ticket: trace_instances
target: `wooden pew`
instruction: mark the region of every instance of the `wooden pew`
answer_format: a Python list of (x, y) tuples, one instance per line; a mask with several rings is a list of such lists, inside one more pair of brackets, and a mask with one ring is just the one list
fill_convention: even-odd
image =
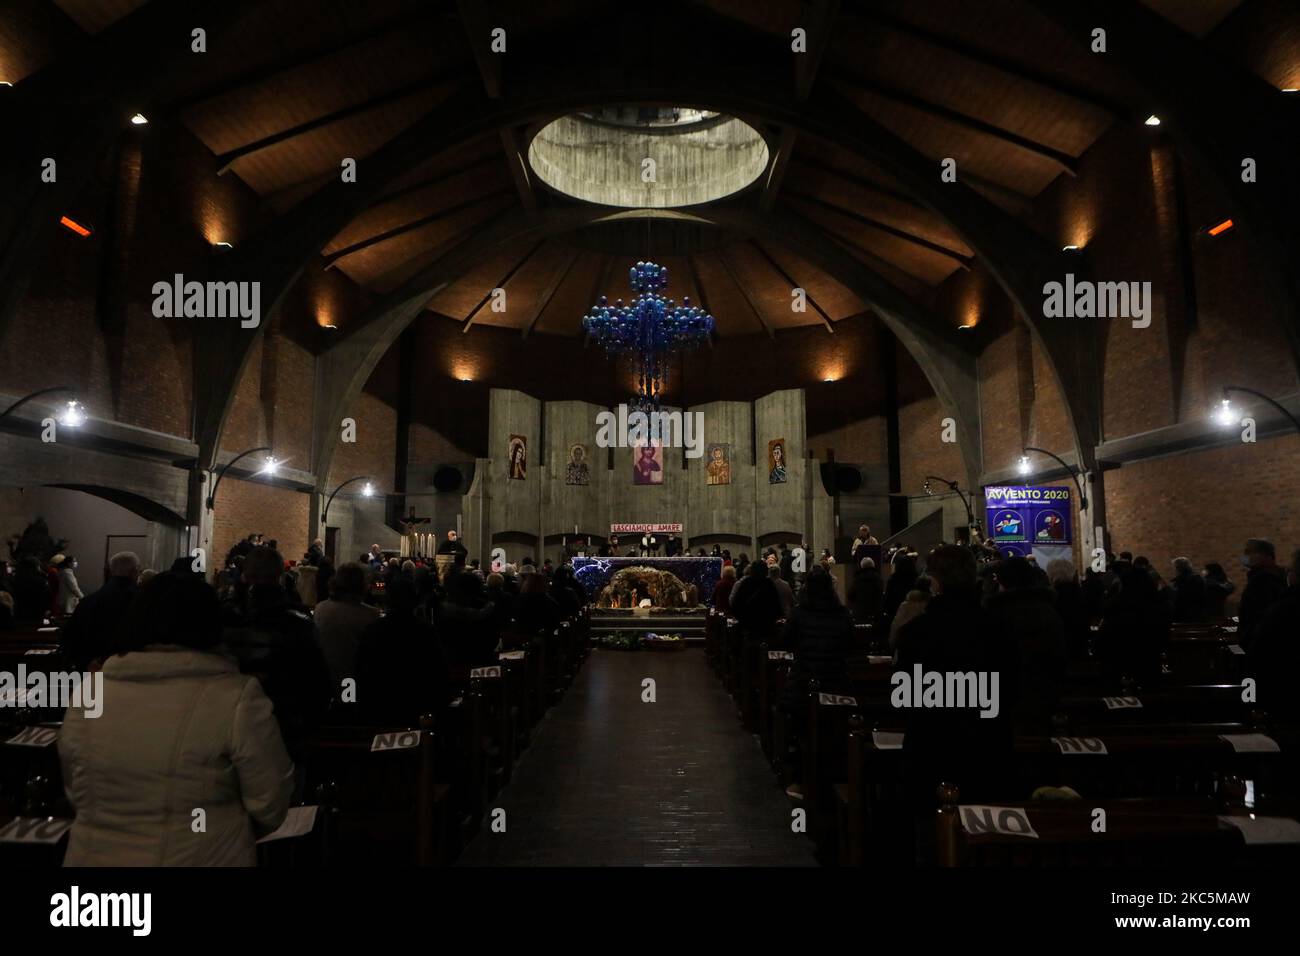
[(376, 863), (429, 866), (449, 861), (446, 844), (450, 785), (437, 782), (436, 751), (432, 715), (421, 718), (419, 729), (402, 728), (376, 733), (372, 728), (332, 729), (308, 740), (305, 772), (309, 792), (314, 793), (320, 809), (317, 824), (321, 829), (321, 861), (327, 864)]
[[(780, 703), (794, 658), (792, 651), (770, 649), (768, 643), (764, 642), (759, 645), (758, 660), (760, 671), (757, 714), (758, 730), (763, 751), (769, 762), (775, 761), (778, 755), (784, 756), (784, 751), (776, 751), (774, 729), (778, 723), (784, 724), (784, 717), (780, 708)], [(785, 740), (784, 731), (780, 737)]]
[[(940, 787), (941, 808), (936, 818), (936, 842), (940, 866), (1117, 866), (1238, 865), (1267, 858), (1273, 864), (1300, 863), (1300, 843), (1252, 847), (1227, 819), (1245, 819), (1243, 826), (1252, 825), (1247, 811), (1206, 800), (1132, 800), (1013, 803), (980, 808), (962, 806), (956, 787)], [(1098, 809), (1104, 811), (1105, 830), (1097, 829)], [(1283, 816), (1294, 821), (1294, 807), (1286, 807)], [(1036, 836), (1021, 834), (1027, 826)], [(1270, 815), (1263, 809), (1257, 815)]]
[[(1285, 770), (1295, 738), (1282, 738), (1279, 751), (1254, 750), (1260, 742), (1252, 738), (1234, 743), (1215, 734), (1189, 735), (1172, 725), (1167, 732), (1148, 736), (1116, 735), (1105, 738), (1069, 738), (1019, 737), (1014, 740), (1014, 756), (1005, 785), (1005, 798), (1027, 800), (1037, 787), (1071, 787), (1089, 802), (1130, 798), (1225, 798), (1237, 789), (1236, 781), (1250, 781), (1255, 799), (1290, 800), (1297, 796)], [(861, 865), (866, 859), (904, 862), (915, 853), (907, 841), (892, 838), (904, 834), (910, 838), (911, 812), (904, 783), (905, 756), (901, 750), (902, 734), (872, 730), (856, 714), (849, 724), (846, 784), (837, 791), (842, 864)]]

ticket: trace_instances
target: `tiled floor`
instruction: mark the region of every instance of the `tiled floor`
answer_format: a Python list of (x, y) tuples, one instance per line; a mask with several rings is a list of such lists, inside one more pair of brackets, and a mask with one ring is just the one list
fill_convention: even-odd
[[(767, 767), (756, 739), (741, 729), (729, 699), (707, 667), (701, 649), (678, 652), (594, 651), (562, 702), (549, 713), (496, 805), (506, 810), (506, 833), (493, 833), (487, 826), (461, 855), (461, 866), (813, 866), (812, 846), (807, 836), (791, 833), (791, 808)], [(655, 703), (642, 702), (642, 680), (655, 680)]]

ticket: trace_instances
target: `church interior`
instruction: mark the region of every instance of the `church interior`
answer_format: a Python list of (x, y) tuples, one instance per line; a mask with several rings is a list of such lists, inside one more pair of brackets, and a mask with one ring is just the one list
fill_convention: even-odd
[[(813, 868), (922, 881), (958, 869), (963, 889), (1029, 872), (1202, 866), (1257, 876), (1300, 861), (1300, 179), (1300, 7), (1288, 0), (669, 0), (646, 7), (581, 0), (10, 0), (0, 23), (0, 532), (0, 865), (54, 876), (60, 867), (449, 868)], [(1152, 915), (1106, 896), (1088, 919)]]

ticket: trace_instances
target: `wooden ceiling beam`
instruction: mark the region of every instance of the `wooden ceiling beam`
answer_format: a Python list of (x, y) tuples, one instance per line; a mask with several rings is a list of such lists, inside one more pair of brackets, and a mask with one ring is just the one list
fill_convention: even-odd
[(580, 253), (576, 249), (570, 253), (567, 263), (556, 270), (549, 284), (539, 298), (539, 303), (531, 319), (522, 330), (521, 337), (525, 339), (530, 335), (540, 318), (580, 258)]
[(535, 243), (526, 254), (515, 263), (499, 282), (491, 287), (470, 313), (462, 326), (461, 332), (468, 332), (477, 317), (491, 298), (497, 288), (503, 289), (514, 275), (527, 264), (547, 240), (543, 238)]
[(225, 173), (240, 159), (322, 128), (383, 107), (436, 87), (439, 78), (438, 74), (430, 74), (416, 81), (365, 100), (231, 150), (217, 156), (219, 176)]
[(970, 130), (999, 140), (1048, 160), (1072, 177), (1077, 177), (1078, 159), (1072, 155), (1011, 131), (934, 102), (867, 77), (837, 71), (837, 77), (847, 85), (861, 91), (873, 94)]
[(810, 292), (788, 273), (760, 243), (757, 238), (751, 238), (750, 242), (776, 272), (790, 285), (791, 289), (800, 288), (804, 290), (806, 300), (821, 318), (828, 332), (834, 334), (833, 323), (825, 311), (818, 305)]
[(275, 78), (392, 34), (410, 31), (439, 17), (430, 6), (414, 13), (408, 12), (389, 18), (361, 33), (354, 33), (296, 54), (225, 77), (218, 83), (165, 104), (164, 111), (171, 115), (264, 83)]
[(716, 257), (729, 277), (739, 290), (751, 308), (758, 322), (771, 339), (775, 339), (775, 330), (763, 316), (758, 304), (752, 294), (748, 285), (742, 282), (732, 266), (727, 260), (722, 250), (717, 250)]
[(965, 255), (940, 244), (916, 235), (905, 230), (866, 216), (836, 204), (807, 193), (797, 192), (788, 192), (789, 197), (811, 204), (869, 227), (886, 233), (955, 261), (962, 269), (969, 270), (973, 262), (973, 257)]
[(934, 47), (956, 54), (963, 58), (1074, 100), (1116, 118), (1132, 118), (1132, 110), (1121, 103), (1060, 76), (1045, 72), (1023, 62), (994, 51), (979, 47), (954, 37), (938, 33), (876, 9), (846, 15), (846, 22), (863, 21), (867, 24), (885, 27), (895, 32), (906, 34)]
[(330, 253), (322, 256), (324, 269), (329, 269), (341, 259), (353, 254), (434, 223), (479, 204), (508, 195), (512, 191), (504, 187), (482, 196), (478, 196), (377, 234)]

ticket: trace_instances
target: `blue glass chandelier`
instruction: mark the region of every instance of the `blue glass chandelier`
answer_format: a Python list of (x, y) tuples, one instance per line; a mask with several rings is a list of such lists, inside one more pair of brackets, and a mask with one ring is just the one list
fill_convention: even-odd
[(708, 340), (714, 329), (714, 319), (708, 312), (690, 303), (689, 297), (683, 297), (681, 306), (659, 294), (668, 284), (668, 269), (653, 262), (638, 261), (629, 271), (630, 286), (636, 296), (627, 307), (620, 298), (612, 306), (605, 295), (599, 301), (581, 321), (588, 336), (603, 347), (608, 355), (624, 355), (632, 358), (639, 381), (635, 405), (642, 410), (657, 410), (667, 375), (667, 360), (674, 352), (698, 345)]

